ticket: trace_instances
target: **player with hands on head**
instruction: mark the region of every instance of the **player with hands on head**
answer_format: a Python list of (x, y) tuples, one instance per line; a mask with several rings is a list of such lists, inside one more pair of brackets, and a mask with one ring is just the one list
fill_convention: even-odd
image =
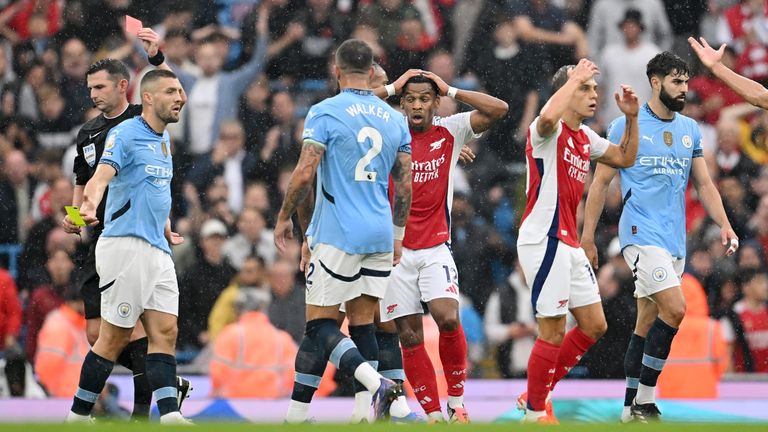
[[(528, 363), (528, 390), (518, 398), (518, 408), (525, 410), (524, 422), (557, 423), (551, 408), (550, 395), (557, 382), (565, 376), (587, 350), (605, 333), (607, 326), (595, 277), (585, 253), (580, 247), (577, 235), (576, 215), (590, 167), (590, 159), (615, 167), (629, 167), (635, 163), (639, 139), (637, 123), (639, 104), (637, 97), (629, 86), (623, 86), (620, 94), (615, 94), (616, 103), (625, 115), (626, 126), (615, 145), (601, 137), (581, 122), (594, 116), (597, 106), (597, 85), (594, 76), (600, 72), (596, 64), (583, 58), (577, 65), (562, 66), (553, 77), (553, 94), (529, 128), (526, 147), (527, 169), (527, 204), (523, 215), (517, 244), (519, 259), (527, 284), (531, 289), (531, 300), (538, 324), (538, 335)], [(571, 311), (578, 325), (566, 334), (566, 314)]]
[[(619, 223), (619, 239), (623, 256), (635, 276), (635, 296), (637, 300), (637, 322), (625, 355), (624, 364), (627, 383), (622, 422), (658, 420), (660, 413), (655, 402), (655, 385), (668, 356), (673, 339), (685, 314), (685, 299), (680, 285), (686, 257), (686, 190), (691, 179), (705, 210), (720, 227), (725, 256), (733, 254), (738, 249), (738, 239), (728, 220), (719, 194), (711, 179), (703, 156), (701, 132), (696, 121), (680, 114), (684, 107), (690, 72), (686, 62), (670, 52), (662, 52), (648, 62), (646, 73), (652, 89), (652, 98), (641, 108), (638, 124), (641, 140), (635, 165), (618, 169), (623, 197), (623, 208)], [(617, 171), (610, 166), (598, 165), (587, 198), (582, 239), (582, 246), (593, 267), (597, 268), (598, 258), (594, 239), (598, 220), (603, 209), (607, 190)], [(612, 121), (608, 131), (608, 139), (617, 139), (628, 123), (623, 116)]]

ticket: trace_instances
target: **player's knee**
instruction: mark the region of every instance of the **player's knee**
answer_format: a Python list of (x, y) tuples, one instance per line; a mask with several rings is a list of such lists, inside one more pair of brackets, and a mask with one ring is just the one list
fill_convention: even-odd
[(458, 329), (460, 325), (460, 321), (458, 315), (453, 316), (445, 317), (438, 322), (439, 332), (452, 332)]
[(545, 330), (540, 328), (538, 339), (539, 339), (554, 345), (559, 346), (561, 345), (564, 339), (565, 335), (565, 329), (549, 329)]
[(686, 306), (684, 302), (676, 305), (672, 307), (666, 308), (663, 312), (663, 320), (673, 327), (679, 327), (683, 320), (686, 312)]
[(399, 336), (401, 345), (406, 348), (417, 346), (423, 343), (423, 336), (419, 334), (419, 333), (412, 329), (408, 328), (399, 330)]
[(594, 340), (600, 339), (607, 331), (608, 327), (607, 320), (603, 319), (593, 324), (583, 331), (587, 336)]
[(99, 335), (99, 327), (93, 328), (88, 327), (86, 330), (86, 334), (89, 345), (92, 346), (95, 344), (98, 339)]

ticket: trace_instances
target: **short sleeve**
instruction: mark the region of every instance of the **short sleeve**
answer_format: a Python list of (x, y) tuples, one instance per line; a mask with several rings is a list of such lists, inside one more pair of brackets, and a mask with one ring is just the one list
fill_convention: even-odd
[(404, 116), (400, 122), (402, 131), (400, 143), (398, 147), (398, 152), (410, 154), (412, 153), (411, 143), (412, 139), (407, 123)]
[(694, 125), (693, 138), (693, 145), (692, 158), (703, 157), (702, 135), (700, 128), (696, 125)]
[(302, 141), (308, 141), (325, 147), (329, 144), (330, 132), (329, 121), (331, 117), (322, 112), (317, 106), (313, 106), (309, 111), (305, 119), (304, 128), (302, 136)]
[(106, 164), (112, 166), (119, 174), (121, 167), (122, 167), (129, 162), (129, 156), (128, 141), (125, 136), (126, 130), (122, 128), (113, 128), (109, 133), (106, 139), (103, 154), (99, 161), (99, 164)]
[(590, 142), (590, 159), (596, 159), (604, 155), (607, 150), (611, 144), (608, 140), (600, 136), (590, 128), (586, 126), (583, 126), (583, 129), (588, 137)]
[(454, 137), (456, 146), (460, 147), (470, 141), (481, 137), (482, 133), (477, 134), (472, 130), (471, 123), (471, 112), (464, 112), (441, 119), (442, 125), (447, 128)]
[(548, 143), (556, 144), (556, 138), (562, 131), (562, 123), (560, 120), (558, 123), (557, 128), (551, 136), (545, 137), (540, 136), (537, 130), (537, 125), (540, 117), (536, 117), (529, 127), (528, 132), (529, 132), (530, 142), (533, 147), (538, 147)]

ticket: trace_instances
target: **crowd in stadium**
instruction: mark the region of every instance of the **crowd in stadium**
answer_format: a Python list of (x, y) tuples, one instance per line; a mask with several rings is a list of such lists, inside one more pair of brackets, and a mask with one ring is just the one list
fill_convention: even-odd
[[(66, 361), (88, 352), (77, 268), (90, 238), (65, 233), (60, 225), (73, 194), (74, 141), (82, 123), (97, 116), (84, 76), (91, 63), (106, 57), (122, 59), (133, 73), (128, 99), (139, 104), (138, 81), (151, 68), (141, 44), (123, 31), (124, 15), (132, 15), (159, 33), (166, 62), (179, 76), (189, 98), (179, 123), (169, 126), (173, 149), (173, 227), (188, 240), (173, 250), (180, 291), (178, 358), (192, 372), (210, 373), (215, 383), (241, 342), (235, 322), (264, 336), (245, 344), (264, 358), (282, 346), (281, 358), (264, 361), (291, 366), (304, 329), (304, 273), (298, 269), (301, 245), (298, 231), (286, 257), (278, 255), (271, 233), (289, 178), (300, 153), (304, 118), (310, 106), (338, 91), (329, 69), (337, 44), (350, 37), (367, 42), (392, 82), (410, 68), (428, 69), (456, 88), (481, 90), (510, 104), (509, 115), (471, 146), (477, 158), (457, 169), (451, 224), (453, 252), (460, 276), (462, 321), (470, 347), (470, 377), (524, 377), (536, 330), (527, 287), (516, 260), (516, 236), (525, 196), (525, 143), (528, 127), (550, 94), (550, 77), (560, 67), (587, 56), (599, 65), (600, 109), (590, 126), (601, 134), (620, 113), (612, 99), (620, 84), (630, 84), (643, 102), (652, 94), (644, 69), (649, 58), (668, 49), (690, 62), (693, 69), (684, 114), (697, 120), (703, 135), (704, 154), (742, 248), (728, 259), (718, 231), (691, 190), (687, 199), (688, 250), (684, 291), (705, 300), (688, 304), (703, 317), (709, 316), (719, 335), (706, 343), (725, 347), (717, 370), (768, 373), (768, 280), (765, 275), (768, 250), (768, 113), (749, 104), (698, 65), (685, 39), (693, 34), (703, 36), (714, 46), (728, 44), (724, 63), (746, 77), (768, 85), (768, 7), (763, 0), (176, 0), (165, 1), (129, 0), (0, 0), (0, 264), (0, 349), (6, 359), (24, 357), (32, 366), (56, 349), (68, 351)], [(621, 255), (616, 233), (623, 200), (618, 184), (612, 185), (596, 236), (601, 264), (596, 272), (609, 330), (571, 374), (578, 377), (623, 378), (622, 359), (634, 326), (633, 276)], [(43, 362), (36, 372), (41, 381), (56, 380), (55, 362)], [(467, 108), (446, 97), (440, 104), (441, 115), (449, 115)], [(49, 393), (70, 397), (74, 390), (44, 383)], [(268, 31), (256, 31), (261, 14), (268, 15)], [(427, 344), (437, 330), (425, 324)], [(285, 396), (290, 387), (266, 396)]]

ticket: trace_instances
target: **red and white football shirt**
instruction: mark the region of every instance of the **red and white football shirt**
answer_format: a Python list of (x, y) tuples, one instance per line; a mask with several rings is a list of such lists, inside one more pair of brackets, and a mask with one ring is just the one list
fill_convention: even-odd
[(538, 244), (548, 237), (554, 237), (573, 247), (579, 247), (576, 220), (577, 208), (582, 198), (586, 177), (590, 168), (590, 160), (602, 156), (610, 145), (609, 141), (601, 137), (587, 126), (581, 125), (579, 130), (573, 131), (561, 120), (555, 133), (548, 137), (540, 137), (537, 131), (538, 116), (528, 129), (526, 149), (527, 175), (527, 203), (522, 219), (517, 245)]
[[(764, 306), (757, 310), (750, 310), (744, 300), (734, 303), (733, 309), (738, 315), (742, 323), (745, 335), (753, 360), (754, 372), (763, 373), (768, 372), (768, 306)], [(734, 370), (737, 372), (746, 372), (744, 357), (742, 348), (736, 344), (733, 352)], [(731, 343), (735, 343), (736, 337), (733, 327), (726, 317), (721, 320), (724, 338)]]
[(403, 246), (410, 249), (424, 249), (450, 241), (450, 215), (453, 193), (453, 170), (457, 162), (462, 146), (471, 140), (482, 136), (472, 131), (469, 111), (442, 118), (436, 117), (433, 122), (433, 127), (422, 133), (411, 130), (412, 142), (412, 204), (407, 222)]

